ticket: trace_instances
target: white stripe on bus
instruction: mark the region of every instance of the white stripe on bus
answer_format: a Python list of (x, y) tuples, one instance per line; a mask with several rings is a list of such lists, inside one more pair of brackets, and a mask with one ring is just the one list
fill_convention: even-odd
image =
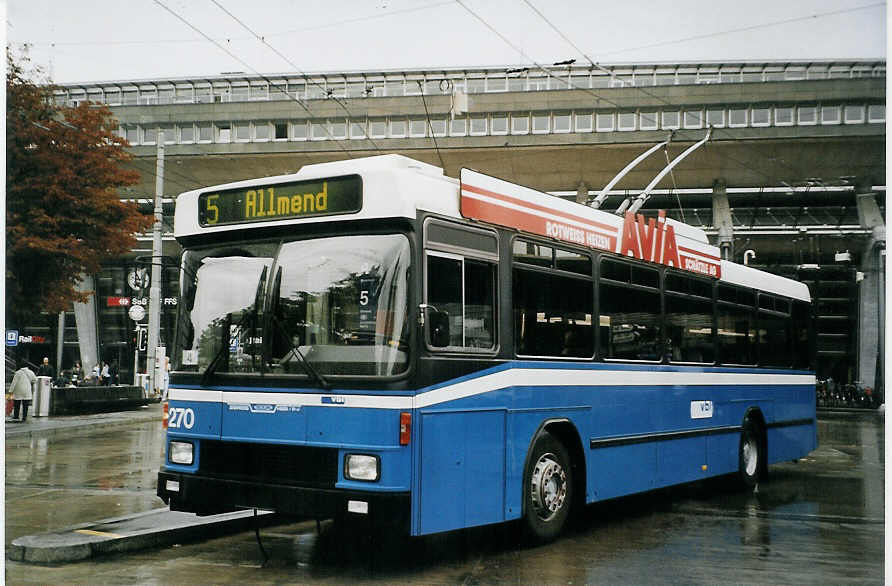
[(228, 391), (171, 388), (169, 395), (170, 400), (238, 404), (255, 403), (297, 406), (320, 406), (388, 409), (401, 410), (427, 407), (511, 387), (569, 387), (646, 386), (655, 387), (678, 386), (698, 386), (815, 385), (814, 375), (747, 373), (700, 372), (621, 371), (513, 368), (478, 377), (420, 393), (414, 397), (404, 396), (338, 394)]

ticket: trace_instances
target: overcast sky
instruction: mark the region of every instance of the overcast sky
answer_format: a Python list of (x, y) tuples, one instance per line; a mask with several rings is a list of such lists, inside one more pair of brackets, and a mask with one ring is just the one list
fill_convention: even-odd
[(45, 68), (55, 83), (212, 75), (232, 71), (255, 73), (367, 70), (548, 63), (574, 58), (580, 63), (609, 63), (747, 60), (886, 59), (886, 4), (873, 0), (303, 0), (7, 0), (7, 41), (14, 46), (28, 42), (32, 60)]

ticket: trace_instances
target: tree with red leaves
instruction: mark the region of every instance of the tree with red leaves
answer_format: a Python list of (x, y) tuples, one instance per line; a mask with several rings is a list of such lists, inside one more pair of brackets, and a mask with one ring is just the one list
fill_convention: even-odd
[(117, 132), (117, 123), (107, 106), (87, 102), (75, 107), (60, 107), (53, 103), (53, 85), (33, 82), (25, 70), (26, 58), (17, 63), (7, 50), (6, 235), (6, 324), (21, 327), (41, 311), (55, 313), (68, 309), (73, 301), (85, 301), (90, 294), (76, 291), (82, 276), (98, 273), (104, 260), (124, 253), (133, 247), (136, 233), (145, 232), (152, 224), (154, 217), (140, 213), (135, 203), (120, 201), (116, 189), (137, 183), (139, 173), (121, 167), (133, 157), (126, 149), (129, 145)]

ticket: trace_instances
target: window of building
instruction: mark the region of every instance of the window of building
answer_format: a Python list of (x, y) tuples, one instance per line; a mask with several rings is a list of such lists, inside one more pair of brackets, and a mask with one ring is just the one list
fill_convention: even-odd
[(238, 84), (233, 84), (231, 92), (233, 102), (234, 101), (247, 101), (250, 96), (250, 90), (249, 86), (245, 83), (236, 83)]
[(365, 92), (366, 88), (365, 83), (366, 82), (361, 81), (357, 82), (347, 82), (346, 87), (345, 93), (347, 98), (356, 98), (365, 97)]
[(747, 125), (748, 121), (748, 110), (741, 108), (735, 108), (729, 110), (729, 127), (743, 127)]
[(427, 130), (427, 119), (409, 119), (409, 135), (412, 137), (422, 137), (426, 136)]
[(839, 124), (841, 117), (841, 110), (840, 106), (821, 106), (821, 124)]
[(508, 91), (512, 92), (525, 91), (527, 89), (525, 77), (508, 77), (507, 83)]
[(633, 82), (635, 86), (652, 86), (655, 84), (654, 79), (654, 72), (636, 72), (634, 76), (634, 82)]
[(592, 74), (590, 82), (592, 88), (606, 88), (610, 87), (611, 77), (605, 73), (601, 72), (596, 72)]
[(534, 134), (541, 134), (550, 132), (550, 115), (538, 113), (532, 115), (532, 129)]
[(491, 133), (494, 135), (504, 135), (508, 133), (508, 116), (504, 114), (493, 114), (491, 118)]
[(752, 111), (751, 125), (755, 127), (762, 127), (770, 125), (770, 108), (764, 107), (754, 107)]
[(288, 127), (287, 123), (283, 122), (276, 122), (274, 125), (274, 136), (275, 140), (287, 140), (288, 136)]
[(741, 73), (741, 81), (745, 83), (754, 83), (763, 81), (763, 73), (760, 71), (745, 71)]
[(695, 129), (701, 128), (703, 125), (703, 112), (700, 110), (686, 110), (684, 113), (684, 128)]
[(139, 129), (137, 125), (124, 125), (125, 136), (126, 140), (130, 143), (131, 146), (136, 146), (139, 142)]
[(846, 124), (859, 124), (865, 122), (865, 110), (863, 105), (846, 105), (844, 109), (844, 120)]
[(571, 118), (570, 114), (566, 113), (555, 113), (553, 117), (554, 131), (556, 133), (569, 133), (571, 129)]
[(486, 80), (482, 78), (473, 78), (467, 80), (467, 93), (469, 94), (484, 93), (486, 89)]
[(207, 143), (213, 141), (213, 128), (212, 124), (208, 123), (199, 123), (198, 126), (198, 136), (199, 142)]
[(507, 86), (506, 79), (503, 75), (488, 77), (486, 81), (486, 91), (491, 92), (501, 92), (505, 91)]
[(511, 134), (528, 134), (530, 129), (530, 118), (528, 114), (511, 114)]
[(355, 120), (350, 122), (350, 138), (355, 139), (363, 139), (367, 138), (366, 129), (366, 120), (359, 121)]
[(710, 109), (706, 111), (706, 122), (708, 126), (715, 127), (725, 127), (725, 111), (721, 109)]
[(530, 76), (528, 79), (528, 91), (548, 90), (548, 77), (538, 77)]
[(236, 141), (244, 142), (249, 141), (251, 137), (250, 132), (250, 124), (246, 122), (235, 123), (235, 137)]
[(175, 144), (177, 141), (176, 127), (172, 124), (165, 124), (159, 126), (159, 130), (161, 133), (163, 138), (164, 144)]
[(657, 72), (655, 79), (655, 85), (660, 86), (664, 86), (675, 85), (675, 72)]
[(183, 143), (191, 143), (195, 142), (195, 127), (191, 124), (186, 124), (179, 126), (180, 140)]
[(157, 138), (157, 127), (143, 127), (143, 137), (142, 144), (156, 144)]
[(406, 119), (400, 119), (390, 119), (390, 136), (396, 138), (401, 138), (407, 136), (407, 128), (408, 124)]
[(719, 74), (719, 79), (721, 83), (736, 83), (740, 82), (741, 78), (740, 71), (728, 71), (722, 70)]
[(475, 115), (470, 117), (470, 134), (476, 136), (481, 136), (487, 134), (487, 118), (484, 116)]
[(632, 131), (636, 130), (636, 116), (635, 112), (620, 112), (617, 116), (617, 126), (619, 131)]
[(330, 137), (326, 121), (314, 121), (310, 123), (311, 139), (314, 140), (328, 140)]
[(571, 89), (576, 89), (589, 88), (590, 84), (590, 75), (583, 75), (573, 74), (570, 79)]
[(329, 128), (331, 135), (331, 137), (338, 140), (342, 140), (347, 138), (347, 124), (346, 120), (342, 119), (338, 119), (329, 121)]
[(450, 130), (449, 132), (450, 136), (465, 136), (467, 133), (467, 119), (463, 118), (453, 118), (450, 123)]
[(301, 141), (308, 139), (308, 123), (304, 121), (292, 123), (292, 140), (296, 140)]
[(656, 130), (658, 127), (659, 114), (656, 112), (640, 112), (638, 117), (639, 119), (639, 128), (642, 130)]
[(369, 134), (371, 138), (385, 138), (387, 135), (387, 121), (384, 119), (370, 119), (368, 125), (369, 123)]
[(798, 125), (814, 125), (817, 121), (817, 108), (814, 106), (800, 106), (797, 108), (798, 120)]
[(121, 105), (121, 90), (114, 88), (110, 88), (105, 90), (105, 102), (109, 105)]
[(680, 113), (677, 111), (663, 111), (661, 118), (661, 125), (663, 129), (676, 129), (680, 128)]
[(216, 123), (216, 141), (219, 143), (227, 143), (231, 141), (231, 127), (229, 123), (224, 123)]
[(775, 125), (780, 126), (789, 126), (793, 124), (794, 120), (792, 107), (776, 107), (774, 111), (775, 121)]
[(589, 112), (584, 113), (575, 113), (574, 118), (575, 132), (591, 132), (593, 129), (593, 115)]
[(447, 123), (445, 119), (430, 119), (429, 122), (429, 126), (432, 130), (433, 136), (440, 137), (446, 136), (447, 132)]
[(885, 123), (885, 106), (881, 104), (872, 104), (868, 106), (868, 121), (871, 123)]
[(615, 122), (614, 113), (610, 112), (600, 112), (595, 115), (596, 125), (596, 130), (599, 132), (609, 132), (615, 130)]
[(400, 96), (404, 95), (404, 84), (403, 80), (386, 80), (384, 86), (385, 84), (385, 91), (387, 96)]
[(196, 86), (194, 92), (194, 99), (195, 103), (213, 103), (211, 87), (210, 85), (204, 85), (202, 86)]
[(252, 85), (250, 89), (251, 100), (259, 101), (260, 100), (267, 100), (269, 96), (268, 91), (268, 84), (259, 84), (257, 85)]

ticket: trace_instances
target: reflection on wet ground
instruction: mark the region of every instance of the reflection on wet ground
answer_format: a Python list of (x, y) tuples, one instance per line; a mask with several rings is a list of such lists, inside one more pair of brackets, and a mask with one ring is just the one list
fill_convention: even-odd
[[(721, 481), (699, 483), (586, 507), (564, 537), (548, 546), (530, 547), (520, 541), (516, 524), (510, 524), (412, 539), (370, 533), (361, 526), (323, 522), (318, 535), (315, 522), (298, 522), (261, 530), (261, 539), (269, 558), (265, 563), (252, 531), (192, 544), (53, 567), (7, 562), (6, 577), (9, 582), (218, 583), (331, 583), (360, 582), (397, 583), (668, 583), (882, 583), (884, 562), (883, 419), (875, 414), (822, 415), (819, 425), (820, 448), (803, 461), (772, 466), (770, 479), (753, 494), (740, 494)], [(154, 496), (154, 476), (161, 450), (160, 433), (150, 425), (92, 437), (7, 444), (7, 544), (16, 536), (162, 505)]]

